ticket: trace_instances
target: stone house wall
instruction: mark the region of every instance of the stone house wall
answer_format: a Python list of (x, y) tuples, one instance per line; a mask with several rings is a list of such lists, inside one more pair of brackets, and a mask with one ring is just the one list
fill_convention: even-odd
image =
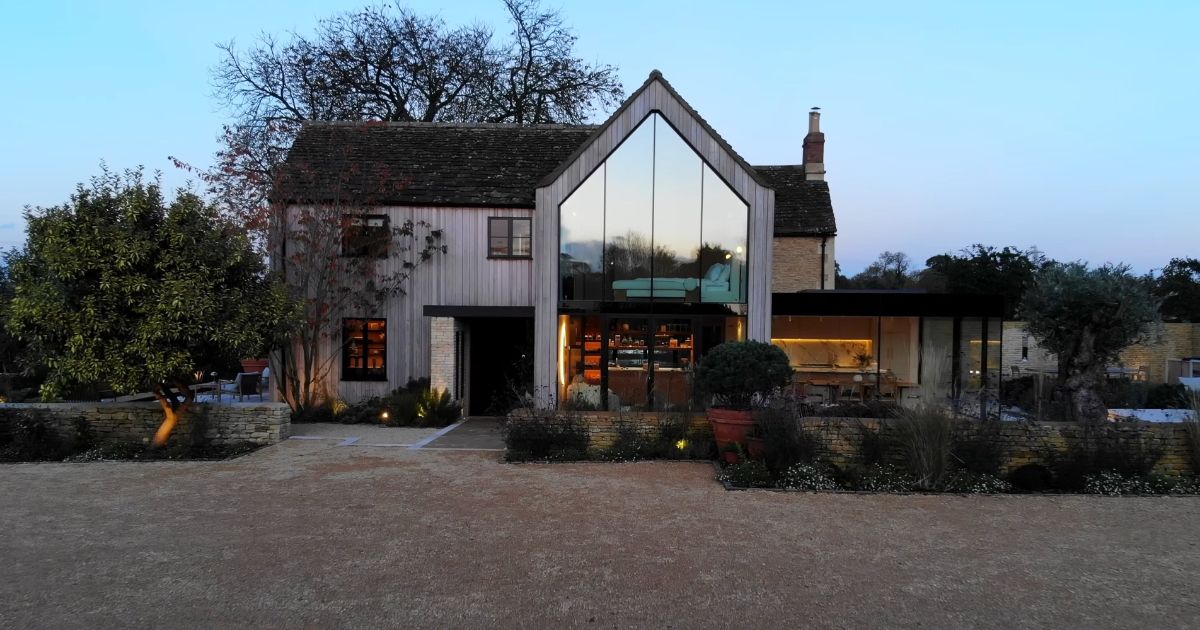
[(817, 237), (774, 237), (772, 245), (772, 292), (794, 292), (812, 289), (833, 289), (835, 272), (834, 265), (834, 237), (825, 237), (825, 282), (822, 288), (822, 237)]
[[(168, 445), (188, 444), (201, 442), (214, 445), (251, 444), (262, 446), (278, 443), (290, 436), (290, 407), (281, 403), (195, 404), (190, 413), (184, 416), (174, 431)], [(156, 403), (12, 403), (0, 405), (0, 414), (5, 410), (31, 410), (47, 420), (65, 439), (75, 436), (77, 419), (84, 418), (99, 441), (148, 443), (163, 420), (162, 408)]]
[[(1200, 356), (1200, 323), (1162, 323), (1150, 332), (1150, 342), (1131, 346), (1121, 353), (1118, 362), (1125, 367), (1136, 369), (1145, 365), (1149, 383), (1166, 383), (1166, 364), (1169, 359)], [(1006, 379), (1012, 374), (1012, 367), (1016, 366), (1019, 371), (1032, 370), (1044, 370), (1053, 371), (1057, 369), (1057, 358), (1051, 353), (1041, 348), (1034, 337), (1028, 334), (1025, 322), (1004, 322), (1003, 331), (1002, 369)], [(1028, 361), (1022, 362), (1023, 349), (1027, 349)]]

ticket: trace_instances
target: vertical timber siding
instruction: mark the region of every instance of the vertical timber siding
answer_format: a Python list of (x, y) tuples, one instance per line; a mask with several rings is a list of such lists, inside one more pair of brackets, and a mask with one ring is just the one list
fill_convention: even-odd
[[(366, 213), (387, 215), (394, 228), (407, 220), (426, 221), (432, 228), (444, 230), (443, 240), (448, 251), (421, 265), (405, 286), (406, 295), (389, 298), (371, 312), (346, 312), (337, 317), (387, 317), (387, 382), (341, 381), (340, 326), (324, 350), (324, 356), (334, 360), (327, 383), (329, 391), (350, 402), (385, 393), (411, 379), (431, 376), (431, 318), (425, 317), (422, 309), (427, 305), (501, 306), (533, 306), (533, 261), (529, 259), (488, 259), (487, 254), (487, 219), (498, 216), (531, 217), (534, 211), (527, 209), (432, 207), (404, 207), (391, 206), (363, 209)], [(405, 257), (391, 257), (379, 263), (387, 266), (383, 273), (396, 272)]]
[(768, 341), (770, 334), (770, 277), (773, 237), (774, 190), (760, 184), (717, 139), (711, 135), (699, 119), (659, 81), (650, 81), (641, 92), (634, 96), (552, 183), (537, 190), (534, 226), (535, 384), (546, 405), (553, 401), (557, 360), (557, 339), (559, 206), (644, 118), (654, 111), (659, 111), (684, 139), (749, 205), (749, 277), (747, 335), (749, 339)]

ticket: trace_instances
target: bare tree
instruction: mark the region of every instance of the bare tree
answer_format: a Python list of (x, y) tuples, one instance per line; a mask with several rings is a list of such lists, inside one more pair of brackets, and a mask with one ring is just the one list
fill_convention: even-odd
[(486, 25), (449, 26), (440, 17), (419, 15), (402, 6), (371, 7), (322, 19), (312, 36), (290, 33), (281, 38), (264, 34), (254, 45), (241, 50), (231, 42), (219, 46), (225, 57), (213, 70), (214, 94), (235, 119), (225, 130), (217, 168), (211, 171), (210, 190), (228, 210), (241, 215), (250, 207), (265, 205), (273, 166), (279, 164), (303, 122), (314, 120), (501, 122), (524, 124), (585, 122), (596, 108), (610, 106), (620, 101), (623, 91), (613, 66), (586, 62), (574, 54), (576, 38), (556, 10), (542, 10), (535, 0), (504, 0), (512, 26), (509, 38), (497, 38)]

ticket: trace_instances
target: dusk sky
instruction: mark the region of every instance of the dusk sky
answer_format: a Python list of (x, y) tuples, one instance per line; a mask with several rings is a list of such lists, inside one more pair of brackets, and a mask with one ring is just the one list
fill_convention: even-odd
[[(975, 243), (1038, 247), (1052, 258), (1129, 262), (1139, 272), (1161, 267), (1172, 257), (1200, 255), (1200, 2), (777, 2), (562, 2), (563, 14), (579, 35), (578, 51), (584, 58), (617, 65), (628, 93), (656, 67), (751, 164), (799, 163), (808, 108), (820, 105), (827, 139), (826, 163), (838, 224), (837, 254), (844, 271), (857, 272), (884, 250), (904, 251), (917, 261)], [(207, 165), (226, 115), (211, 94), (209, 70), (221, 57), (214, 44), (232, 39), (246, 46), (261, 32), (310, 31), (318, 18), (364, 5), (361, 1), (280, 0), (175, 2), (47, 2), (11, 2), (0, 25), (0, 61), (6, 88), (0, 103), (0, 248), (23, 242), (22, 207), (65, 203), (76, 184), (99, 172), (100, 160), (117, 169), (140, 165), (161, 170), (169, 187), (183, 186), (188, 177), (169, 165), (168, 154)], [(419, 12), (439, 12), (451, 24), (479, 21), (507, 30), (500, 0), (421, 1), (407, 3)]]

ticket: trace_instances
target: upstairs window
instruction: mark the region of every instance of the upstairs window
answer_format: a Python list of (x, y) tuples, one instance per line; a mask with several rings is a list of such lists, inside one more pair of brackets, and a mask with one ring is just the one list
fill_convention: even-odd
[(388, 256), (389, 245), (391, 238), (390, 227), (388, 217), (384, 215), (342, 215), (342, 235), (341, 252), (343, 256), (384, 258)]
[(532, 254), (532, 224), (530, 218), (512, 217), (489, 217), (488, 232), (489, 241), (488, 258), (530, 258)]
[(343, 318), (343, 347), (341, 380), (346, 381), (386, 381), (386, 337), (387, 319), (379, 319)]

